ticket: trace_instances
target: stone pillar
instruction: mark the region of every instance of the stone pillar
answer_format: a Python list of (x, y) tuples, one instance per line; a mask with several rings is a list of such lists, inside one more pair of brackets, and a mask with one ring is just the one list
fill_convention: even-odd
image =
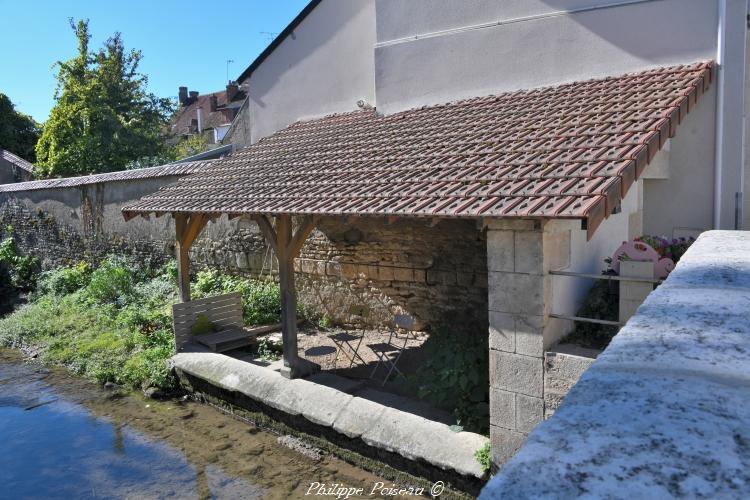
[[(619, 285), (620, 289), (619, 298), (619, 321), (624, 324), (633, 316), (640, 305), (644, 302), (646, 298), (653, 290), (654, 284), (647, 282), (622, 280)], [(620, 263), (620, 276), (624, 278), (631, 277), (629, 278), (654, 279), (654, 264), (650, 261), (624, 261)]]
[(526, 436), (544, 417), (544, 352), (559, 336), (560, 322), (550, 322), (548, 316), (551, 311), (552, 281), (547, 271), (567, 267), (570, 256), (570, 226), (553, 222), (526, 220), (500, 220), (489, 223), (487, 237), (490, 383), (490, 429), (494, 463), (501, 466), (521, 445)]

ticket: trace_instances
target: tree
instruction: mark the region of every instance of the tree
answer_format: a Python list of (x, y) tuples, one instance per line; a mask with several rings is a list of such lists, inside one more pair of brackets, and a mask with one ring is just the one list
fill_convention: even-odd
[(141, 52), (136, 50), (126, 51), (120, 33), (109, 38), (98, 52), (89, 52), (90, 36), (88, 20), (75, 23), (71, 18), (70, 23), (78, 42), (78, 55), (69, 61), (56, 63), (58, 85), (55, 95), (55, 103), (36, 148), (38, 170), (41, 176), (67, 176), (121, 170), (129, 164), (144, 157), (164, 155), (166, 126), (173, 107), (171, 100), (147, 92), (147, 77), (137, 71), (142, 57)]
[(15, 110), (15, 107), (9, 98), (4, 94), (0, 93), (0, 148), (7, 150), (31, 162), (35, 162), (35, 145), (39, 138), (41, 127), (34, 119), (29, 116)]

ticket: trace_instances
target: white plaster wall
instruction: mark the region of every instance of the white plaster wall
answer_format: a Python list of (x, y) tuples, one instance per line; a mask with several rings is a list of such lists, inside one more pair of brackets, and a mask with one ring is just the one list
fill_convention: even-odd
[[(375, 51), (375, 63), (378, 110), (387, 114), (427, 104), (445, 102), (461, 98), (616, 74), (660, 66), (716, 58), (717, 6), (715, 0), (655, 0), (630, 3), (618, 7), (594, 8), (614, 3), (601, 0), (539, 0), (498, 2), (471, 0), (463, 2), (415, 0), (379, 0), (377, 7), (378, 41)], [(468, 29), (482, 22), (496, 25)]]
[(714, 85), (698, 102), (678, 128), (675, 137), (670, 140), (669, 160), (669, 179), (645, 179), (643, 201), (643, 233), (673, 237), (691, 233), (698, 233), (713, 228), (713, 215), (714, 157), (716, 90)]
[[(580, 229), (580, 222), (560, 220), (550, 221), (544, 231), (570, 231), (570, 254), (569, 265), (561, 270), (583, 273), (600, 274), (606, 267), (604, 259), (611, 256), (620, 244), (629, 238), (629, 218), (639, 211), (638, 186), (633, 184), (621, 204), (621, 212), (612, 215), (600, 224), (590, 242), (586, 240), (586, 231)], [(575, 315), (593, 283), (591, 279), (557, 276), (551, 276), (552, 284), (551, 288), (552, 298), (549, 312), (566, 315)], [(545, 330), (545, 349), (557, 342), (562, 336), (572, 330), (573, 322), (553, 318), (549, 318), (550, 328)]]
[(299, 120), (323, 116), (329, 114), (357, 110), (357, 100), (363, 99), (374, 104), (374, 65), (372, 52), (375, 41), (375, 0), (326, 0), (320, 3), (295, 30), (273, 52), (249, 77), (249, 109), (252, 143)]

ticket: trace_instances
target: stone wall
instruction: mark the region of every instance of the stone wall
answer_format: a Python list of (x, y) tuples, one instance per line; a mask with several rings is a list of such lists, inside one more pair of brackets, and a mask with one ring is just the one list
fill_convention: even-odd
[(550, 418), (559, 407), (567, 394), (578, 381), (582, 375), (594, 362), (599, 352), (592, 349), (587, 349), (568, 344), (555, 346), (552, 350), (545, 352), (544, 363), (544, 419)]
[[(449, 331), (487, 332), (487, 281), (485, 236), (473, 221), (445, 220), (432, 227), (427, 219), (401, 220), (388, 224), (384, 218), (361, 217), (350, 221), (344, 218), (324, 218), (309, 238), (295, 263), (297, 286), (300, 300), (314, 316), (325, 316), (337, 323), (348, 323), (353, 319), (346, 314), (351, 304), (367, 304), (371, 309), (371, 324), (386, 323), (397, 311), (415, 314), (420, 328), (433, 329), (444, 324)], [(116, 252), (136, 255), (139, 259), (163, 262), (172, 257), (174, 250), (174, 227), (172, 219), (167, 216), (147, 220), (140, 218), (125, 222), (119, 210), (126, 204), (175, 180), (175, 176), (156, 179), (138, 179), (62, 188), (0, 193), (0, 224), (12, 224), (21, 251), (39, 256), (45, 268), (85, 259), (96, 262), (109, 253)], [(275, 279), (277, 266), (274, 256), (254, 222), (246, 218), (229, 220), (223, 217), (206, 227), (191, 249), (192, 270), (213, 269), (249, 277)]]

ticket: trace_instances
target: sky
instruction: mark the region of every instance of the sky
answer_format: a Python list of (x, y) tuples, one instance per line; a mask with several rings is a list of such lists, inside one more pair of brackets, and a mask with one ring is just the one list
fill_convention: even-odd
[(53, 105), (56, 85), (54, 62), (75, 57), (76, 41), (67, 19), (89, 19), (89, 27), (92, 35), (91, 48), (96, 51), (114, 32), (121, 32), (126, 49), (139, 49), (144, 55), (138, 70), (149, 77), (149, 90), (160, 97), (177, 97), (178, 87), (183, 85), (202, 94), (224, 89), (227, 78), (227, 60), (234, 60), (229, 66), (229, 77), (234, 80), (271, 41), (272, 34), (278, 34), (304, 7), (309, 0), (253, 0), (205, 2), (190, 0), (127, 0), (118, 2), (99, 0), (0, 0), (0, 91), (10, 97), (17, 110), (30, 115), (40, 123), (46, 120)]

